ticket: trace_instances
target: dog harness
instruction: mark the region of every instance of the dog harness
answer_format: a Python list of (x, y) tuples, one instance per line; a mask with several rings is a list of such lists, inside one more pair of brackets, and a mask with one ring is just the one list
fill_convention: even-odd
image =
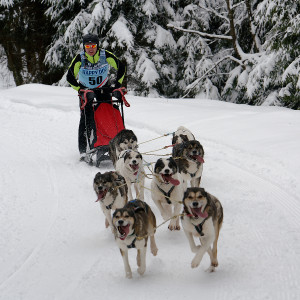
[(192, 178), (195, 177), (197, 172), (198, 172), (198, 169), (195, 173), (191, 173), (187, 172)]
[(113, 205), (115, 201), (115, 198), (112, 203), (107, 206), (106, 205), (106, 209), (111, 210)]
[(170, 198), (171, 194), (175, 187), (174, 184), (168, 192), (166, 192), (157, 185), (157, 188), (161, 191), (159, 192), (163, 193), (168, 204), (171, 204)]
[(127, 245), (128, 250), (129, 249), (137, 247), (135, 246), (136, 238), (134, 238), (134, 239), (130, 245)]
[(198, 225), (194, 225), (194, 226), (196, 230), (200, 235), (200, 236), (204, 236), (203, 232), (202, 231), (204, 222), (208, 219), (207, 218), (205, 219)]

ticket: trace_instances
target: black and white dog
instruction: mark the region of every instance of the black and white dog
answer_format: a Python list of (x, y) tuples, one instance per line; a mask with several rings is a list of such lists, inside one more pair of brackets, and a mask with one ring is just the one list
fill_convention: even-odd
[(118, 159), (116, 163), (116, 170), (124, 177), (128, 187), (128, 199), (131, 200), (133, 199), (132, 189), (131, 186), (133, 185), (135, 189), (136, 194), (136, 198), (144, 200), (144, 189), (145, 173), (143, 165), (142, 155), (138, 151), (129, 149), (128, 150), (124, 150), (120, 152)]
[(172, 158), (162, 158), (158, 159), (155, 165), (154, 170), (155, 175), (152, 180), (151, 185), (151, 192), (152, 198), (154, 202), (159, 210), (164, 220), (167, 220), (171, 218), (168, 228), (171, 230), (180, 230), (179, 219), (179, 215), (182, 207), (181, 203), (186, 186), (182, 178), (179, 173), (175, 160), (171, 157)]

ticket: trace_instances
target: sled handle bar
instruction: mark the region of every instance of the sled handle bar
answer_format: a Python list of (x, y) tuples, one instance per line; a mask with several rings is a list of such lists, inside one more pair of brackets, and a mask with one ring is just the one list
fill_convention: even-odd
[(121, 95), (121, 98), (126, 107), (130, 107), (130, 105), (127, 101), (125, 97), (126, 92), (127, 94), (127, 89), (125, 87), (121, 87), (116, 89), (115, 89), (111, 92), (119, 91)]
[[(80, 109), (83, 110), (87, 103), (87, 93), (95, 92), (92, 90), (86, 89), (82, 89), (79, 91), (83, 93), (83, 98), (84, 98), (83, 100), (80, 94), (79, 96), (81, 100), (81, 104)], [(122, 88), (115, 89), (111, 92), (119, 91), (121, 95), (121, 99), (125, 105), (126, 107), (130, 107), (130, 105), (127, 101), (124, 95), (128, 92), (127, 91), (125, 87), (120, 87)]]

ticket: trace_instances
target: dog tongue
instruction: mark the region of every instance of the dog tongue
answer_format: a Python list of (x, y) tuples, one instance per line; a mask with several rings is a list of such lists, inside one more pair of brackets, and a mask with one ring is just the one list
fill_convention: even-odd
[(179, 185), (180, 183), (180, 181), (176, 179), (174, 179), (171, 175), (163, 174), (162, 173), (162, 177), (163, 177), (165, 181), (169, 182), (174, 185)]
[(194, 155), (193, 158), (194, 159), (201, 163), (204, 163), (204, 161), (203, 157), (202, 157), (199, 155)]
[(137, 164), (133, 164), (129, 166), (134, 170), (138, 170), (139, 169), (139, 165)]
[(118, 228), (119, 232), (121, 235), (120, 239), (123, 240), (126, 238), (129, 232), (129, 224), (125, 226), (119, 226)]
[(208, 216), (207, 212), (202, 213), (201, 208), (193, 208), (191, 209), (193, 214), (194, 215), (198, 217), (205, 218)]
[(98, 200), (97, 198), (96, 203), (97, 201), (101, 201), (105, 196), (106, 192), (105, 190), (98, 192)]

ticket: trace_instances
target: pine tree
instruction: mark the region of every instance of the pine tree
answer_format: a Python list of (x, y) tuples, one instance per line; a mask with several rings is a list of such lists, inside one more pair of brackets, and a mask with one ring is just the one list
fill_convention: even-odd
[(33, 82), (39, 82), (49, 84), (58, 79), (51, 71), (49, 72), (43, 62), (47, 46), (50, 42), (53, 29), (48, 19), (44, 14), (46, 7), (39, 1), (24, 0), (6, 1), (2, 0), (0, 3), (0, 13), (1, 17), (0, 22), (1, 33), (0, 36), (0, 43), (3, 47), (7, 58), (7, 64), (9, 69), (13, 74), (16, 85)]

